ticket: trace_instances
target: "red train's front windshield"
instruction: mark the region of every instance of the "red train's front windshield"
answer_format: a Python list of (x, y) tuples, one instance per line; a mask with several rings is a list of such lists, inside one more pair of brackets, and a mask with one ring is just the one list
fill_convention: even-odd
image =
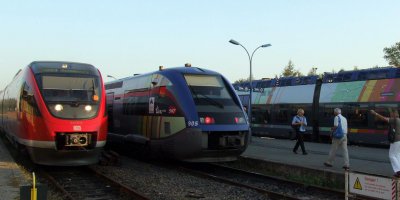
[(98, 77), (85, 75), (57, 74), (43, 74), (36, 77), (43, 97), (47, 105), (50, 112), (56, 117), (68, 119), (85, 119), (95, 117), (97, 113), (99, 105), (101, 93), (100, 86), (100, 82)]

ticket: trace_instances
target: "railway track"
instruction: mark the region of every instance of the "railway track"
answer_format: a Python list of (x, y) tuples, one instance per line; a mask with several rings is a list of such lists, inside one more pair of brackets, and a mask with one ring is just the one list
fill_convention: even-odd
[(216, 164), (183, 164), (180, 168), (186, 172), (207, 178), (215, 180), (220, 182), (254, 190), (267, 196), (272, 199), (344, 199), (344, 193), (340, 191), (334, 190), (327, 188), (311, 186), (306, 185), (275, 177), (268, 176), (261, 174), (246, 171), (232, 168)]
[(39, 174), (46, 179), (59, 190), (63, 193), (65, 199), (78, 200), (76, 199), (91, 200), (130, 199), (147, 200), (147, 197), (117, 181), (110, 177), (105, 176), (99, 171), (91, 167), (63, 167), (51, 168), (47, 167), (40, 170)]

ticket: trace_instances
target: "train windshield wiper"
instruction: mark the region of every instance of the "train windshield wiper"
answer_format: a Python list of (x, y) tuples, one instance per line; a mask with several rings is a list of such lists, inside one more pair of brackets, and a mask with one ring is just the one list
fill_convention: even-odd
[(224, 105), (211, 98), (206, 95), (199, 93), (195, 92), (194, 88), (190, 85), (189, 86), (192, 92), (196, 97), (197, 99), (199, 95), (203, 96), (204, 98), (202, 99), (204, 99), (210, 103), (215, 106), (223, 109), (224, 107)]

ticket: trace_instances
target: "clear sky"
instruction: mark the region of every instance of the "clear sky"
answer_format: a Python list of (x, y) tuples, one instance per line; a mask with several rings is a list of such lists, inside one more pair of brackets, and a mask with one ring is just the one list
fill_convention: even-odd
[(253, 59), (253, 73), (255, 78), (272, 77), (279, 75), (290, 59), (295, 64), (295, 68), (306, 74), (313, 67), (318, 67), (317, 73), (341, 69), (350, 70), (356, 65), (361, 69), (376, 66), (388, 66), (387, 62), (383, 59), (383, 49), (400, 41), (400, 0), (337, 0), (333, 1), (311, 0), (281, 0), (277, 1), (265, 0), (236, 1), (228, 0), (195, 0), (141, 1), (131, 0), (127, 1), (75, 0), (64, 1), (44, 0), (38, 1), (0, 0), (0, 89), (4, 88), (19, 69), (36, 60), (57, 60), (90, 63), (99, 68), (105, 80), (110, 81), (106, 74), (121, 78), (138, 73), (143, 73), (157, 70), (160, 65), (167, 67), (181, 66), (188, 62), (195, 66), (214, 70), (221, 73), (231, 81), (249, 76), (249, 60), (243, 48), (228, 43), (229, 39), (234, 39), (242, 44), (251, 52), (260, 45), (270, 43), (271, 47), (259, 49)]

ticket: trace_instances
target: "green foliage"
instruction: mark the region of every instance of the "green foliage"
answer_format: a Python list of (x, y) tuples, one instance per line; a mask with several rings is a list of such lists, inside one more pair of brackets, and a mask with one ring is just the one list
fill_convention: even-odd
[(391, 65), (393, 65), (397, 67), (400, 67), (400, 42), (397, 42), (396, 44), (390, 47), (385, 47), (383, 50), (385, 54), (384, 57), (389, 63)]
[(234, 84), (242, 83), (250, 81), (249, 80), (249, 78), (246, 79), (242, 78), (240, 79), (235, 81)]
[(289, 59), (288, 65), (283, 69), (282, 76), (285, 77), (294, 76), (295, 72), (294, 65), (292, 61), (290, 60)]

